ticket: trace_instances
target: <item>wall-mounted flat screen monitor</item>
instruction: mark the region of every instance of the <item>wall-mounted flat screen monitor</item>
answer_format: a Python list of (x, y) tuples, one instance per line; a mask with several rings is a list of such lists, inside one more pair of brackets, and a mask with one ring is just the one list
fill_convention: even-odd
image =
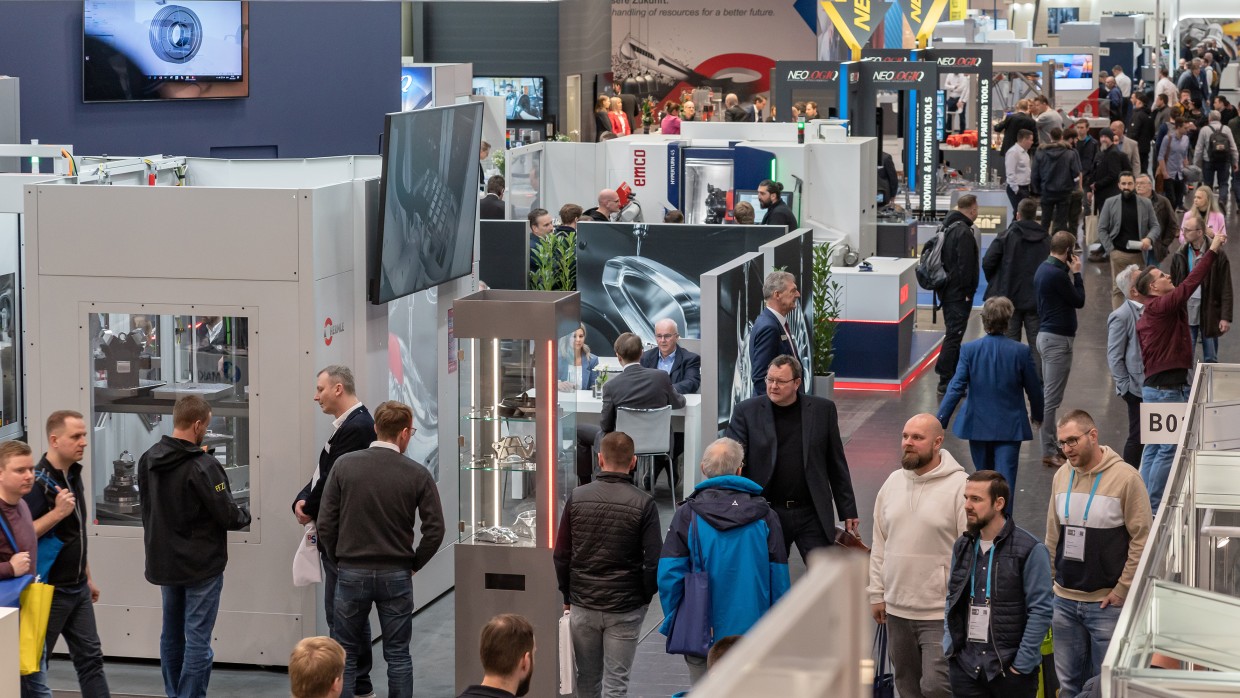
[(85, 102), (140, 101), (243, 98), (248, 96), (248, 3), (237, 1), (85, 0), (83, 17), (83, 98)]
[[(759, 192), (756, 190), (736, 190), (733, 199), (733, 209), (737, 203), (744, 201), (752, 205), (755, 213), (755, 224), (762, 224), (766, 214), (758, 199)], [(784, 191), (782, 195), (783, 202), (793, 209), (794, 201), (794, 193), (790, 191)]]
[(1052, 7), (1047, 9), (1047, 35), (1054, 36), (1059, 34), (1059, 27), (1061, 23), (1079, 21), (1079, 8), (1075, 7)]
[(1089, 54), (1035, 54), (1035, 61), (1040, 64), (1050, 60), (1056, 61), (1055, 80), (1054, 86), (1057, 91), (1066, 90), (1079, 90), (1088, 91), (1093, 89), (1097, 86), (1094, 78), (1094, 57)]
[(542, 121), (544, 117), (545, 79), (541, 77), (475, 77), (472, 84), (473, 94), (504, 98), (506, 119), (512, 121)]
[(380, 190), (380, 216), (379, 239), (371, 259), (369, 300), (379, 305), (469, 274), (472, 270), (475, 226), (477, 222), (479, 153), (481, 138), (483, 102), (386, 114)]

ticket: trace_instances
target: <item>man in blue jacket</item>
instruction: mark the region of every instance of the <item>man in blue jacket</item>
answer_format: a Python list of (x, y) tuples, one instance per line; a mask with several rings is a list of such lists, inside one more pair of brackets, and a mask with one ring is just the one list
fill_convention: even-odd
[(1070, 372), (1077, 321), (1076, 311), (1084, 306), (1085, 300), (1080, 258), (1074, 252), (1076, 241), (1075, 234), (1060, 230), (1052, 236), (1050, 255), (1035, 273), (1035, 286), (1040, 326), (1037, 338), (1037, 346), (1042, 358), (1042, 372), (1044, 396), (1044, 414), (1041, 420), (1042, 463), (1048, 467), (1059, 467), (1063, 462), (1056, 443), (1056, 411), (1062, 400)]
[[(684, 597), (685, 575), (692, 571), (706, 571), (710, 580), (710, 622), (713, 638), (745, 634), (790, 587), (787, 558), (777, 515), (760, 495), (761, 486), (739, 475), (743, 460), (743, 450), (739, 442), (722, 437), (709, 445), (702, 456), (701, 471), (706, 478), (674, 515), (665, 540), (658, 568), (659, 595), (665, 618), (659, 632), (670, 636)], [(696, 684), (706, 672), (706, 658), (685, 654), (691, 684)]]
[(944, 654), (948, 659), (952, 692), (955, 698), (986, 698), (997, 695), (1007, 698), (1034, 698), (1037, 693), (1042, 641), (1051, 623), (1053, 612), (1053, 592), (1049, 555), (1042, 543), (1003, 514), (1011, 493), (1007, 482), (998, 472), (982, 470), (969, 475), (965, 490), (965, 507), (968, 529), (954, 544), (945, 615)]

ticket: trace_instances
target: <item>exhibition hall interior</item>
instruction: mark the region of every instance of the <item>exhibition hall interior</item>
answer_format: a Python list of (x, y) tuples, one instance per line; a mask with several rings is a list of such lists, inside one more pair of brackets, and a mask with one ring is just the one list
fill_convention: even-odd
[(1240, 232), (1240, 4), (1218, 0), (857, 1), (763, 0), (735, 4), (681, 0), (0, 0), (0, 686), (0, 698), (321, 696), (956, 697), (1154, 697), (1240, 694), (1240, 415), (1240, 341), (1233, 337), (1229, 232)]

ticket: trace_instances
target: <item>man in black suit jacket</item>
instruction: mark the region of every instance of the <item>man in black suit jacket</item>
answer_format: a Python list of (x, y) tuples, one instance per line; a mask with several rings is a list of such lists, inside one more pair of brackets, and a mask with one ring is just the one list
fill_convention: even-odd
[[(367, 408), (357, 399), (353, 373), (347, 366), (331, 365), (320, 371), (317, 378), (314, 398), (324, 413), (334, 417), (333, 425), (334, 431), (320, 453), (318, 465), (309, 483), (298, 493), (292, 508), (299, 523), (303, 525), (318, 519), (321, 498), (333, 465), (344, 454), (365, 450), (376, 440), (375, 423)], [(370, 675), (373, 661), (370, 646), (366, 645), (359, 651), (355, 696), (374, 695)], [(334, 622), (334, 604), (337, 568), (323, 555), (324, 602), (326, 618), (330, 629)]]
[(727, 94), (725, 98), (725, 105), (724, 120), (727, 122), (741, 122), (754, 120), (745, 109), (740, 106), (738, 97), (734, 94)]
[[(678, 329), (675, 321), (667, 317), (655, 322), (655, 336), (657, 347), (644, 352), (640, 359), (640, 365), (646, 368), (663, 370), (669, 374), (675, 392), (682, 395), (699, 393), (701, 384), (701, 356), (678, 346)], [(660, 361), (664, 362), (664, 367), (660, 367)]]
[(633, 333), (625, 332), (615, 341), (614, 348), (622, 368), (620, 373), (607, 381), (602, 389), (602, 407), (599, 437), (615, 430), (617, 408), (654, 409), (670, 405), (675, 409), (683, 408), (686, 403), (685, 398), (676, 392), (668, 374), (657, 369), (649, 369), (640, 365), (642, 350), (641, 340)]
[(773, 271), (766, 278), (763, 285), (763, 293), (766, 306), (755, 321), (750, 332), (748, 349), (750, 358), (751, 376), (754, 388), (754, 396), (764, 395), (767, 391), (766, 379), (768, 366), (778, 355), (798, 355), (797, 348), (793, 346), (787, 316), (793, 311), (800, 296), (795, 279), (791, 273), (784, 271)]
[(857, 533), (859, 521), (853, 489), (840, 434), (836, 406), (830, 399), (800, 394), (802, 370), (799, 360), (790, 355), (780, 355), (766, 367), (767, 394), (740, 402), (734, 409), (726, 435), (741, 443), (746, 453), (743, 475), (763, 487), (762, 494), (779, 516), (786, 550), (795, 542), (803, 559), (812, 549), (833, 545), (835, 525), (832, 505), (849, 532)]
[(504, 220), (506, 216), (505, 206), (502, 198), (505, 190), (505, 180), (503, 176), (497, 174), (490, 177), (487, 182), (486, 194), (479, 202), (479, 218), (483, 220)]

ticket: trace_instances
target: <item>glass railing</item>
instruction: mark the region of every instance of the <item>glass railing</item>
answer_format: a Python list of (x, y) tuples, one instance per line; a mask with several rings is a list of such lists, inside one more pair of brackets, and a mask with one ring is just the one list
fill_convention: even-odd
[(1104, 695), (1125, 697), (1216, 696), (1240, 694), (1240, 365), (1200, 364), (1196, 372), (1177, 451), (1160, 510), (1104, 662)]

